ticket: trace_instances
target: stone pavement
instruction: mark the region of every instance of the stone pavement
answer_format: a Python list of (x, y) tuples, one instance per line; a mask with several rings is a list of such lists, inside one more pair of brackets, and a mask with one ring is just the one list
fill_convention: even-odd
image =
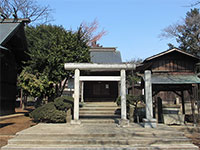
[(164, 125), (158, 125), (158, 127), (154, 129), (150, 128), (144, 128), (137, 124), (131, 124), (127, 127), (121, 127), (116, 124), (84, 124), (79, 125), (61, 124), (40, 124), (17, 133), (15, 138), (9, 140), (7, 146), (2, 147), (2, 150), (65, 150), (115, 150), (156, 150), (160, 149), (181, 150), (198, 150), (199, 148), (191, 143), (191, 142), (188, 138), (184, 137), (184, 133)]

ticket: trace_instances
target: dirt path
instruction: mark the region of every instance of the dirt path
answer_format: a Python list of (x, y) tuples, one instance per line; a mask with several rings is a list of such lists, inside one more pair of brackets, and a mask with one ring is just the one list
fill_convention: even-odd
[[(0, 147), (1, 147), (7, 144), (8, 139), (13, 138), (16, 133), (20, 131), (30, 127), (36, 124), (32, 122), (31, 118), (25, 116), (21, 116), (21, 117), (12, 118), (0, 121)], [(21, 109), (16, 109), (16, 112), (19, 113), (25, 113), (29, 111), (19, 110)]]

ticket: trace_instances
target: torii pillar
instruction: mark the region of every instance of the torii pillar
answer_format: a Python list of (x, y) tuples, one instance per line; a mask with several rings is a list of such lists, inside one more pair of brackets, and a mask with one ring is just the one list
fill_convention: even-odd
[(71, 121), (72, 124), (79, 124), (81, 123), (79, 119), (79, 102), (80, 88), (80, 79), (79, 81), (80, 75), (80, 71), (79, 69), (75, 69), (74, 82), (74, 120)]
[[(120, 90), (121, 88), (121, 119), (119, 123), (121, 126), (125, 126), (128, 125), (129, 121), (127, 119), (126, 100), (126, 70), (133, 70), (137, 67), (136, 66), (135, 64), (101, 64), (81, 63), (66, 63), (65, 65), (65, 69), (68, 70), (74, 70), (75, 68), (74, 83), (74, 120), (71, 121), (71, 124), (80, 124), (81, 122), (79, 119), (79, 109), (80, 89), (80, 82), (89, 81), (117, 81), (121, 83)], [(116, 71), (120, 71), (120, 76), (80, 76), (80, 70), (101, 70)]]
[(146, 128), (155, 128), (156, 126), (156, 119), (153, 118), (153, 110), (152, 95), (152, 89), (151, 76), (151, 72), (150, 70), (146, 70), (144, 74), (145, 88), (145, 96), (146, 112), (146, 118), (143, 119), (145, 129)]

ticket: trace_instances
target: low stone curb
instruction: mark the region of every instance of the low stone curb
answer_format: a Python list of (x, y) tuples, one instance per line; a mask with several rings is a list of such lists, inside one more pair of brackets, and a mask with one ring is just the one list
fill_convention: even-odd
[(3, 116), (0, 116), (0, 121), (13, 118), (24, 116), (25, 115), (21, 113), (19, 114), (15, 114)]

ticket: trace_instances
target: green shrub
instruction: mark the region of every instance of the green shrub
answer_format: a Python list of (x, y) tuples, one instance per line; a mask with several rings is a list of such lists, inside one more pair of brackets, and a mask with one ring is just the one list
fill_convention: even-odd
[(56, 108), (56, 109), (64, 111), (66, 111), (66, 109), (73, 108), (73, 98), (68, 96), (61, 96), (63, 97), (59, 97), (54, 100), (54, 104)]
[(51, 102), (49, 103), (39, 107), (30, 113), (30, 117), (32, 117), (33, 118), (35, 122), (39, 122), (54, 123), (58, 123), (65, 122), (66, 120), (66, 112), (57, 110), (53, 102)]
[(73, 99), (72, 97), (64, 96), (63, 97), (59, 97), (54, 100), (54, 102), (51, 102), (47, 104), (45, 104), (39, 107), (30, 113), (30, 117), (32, 117), (35, 122), (39, 122), (54, 123), (61, 123), (66, 122), (66, 110), (73, 107)]

